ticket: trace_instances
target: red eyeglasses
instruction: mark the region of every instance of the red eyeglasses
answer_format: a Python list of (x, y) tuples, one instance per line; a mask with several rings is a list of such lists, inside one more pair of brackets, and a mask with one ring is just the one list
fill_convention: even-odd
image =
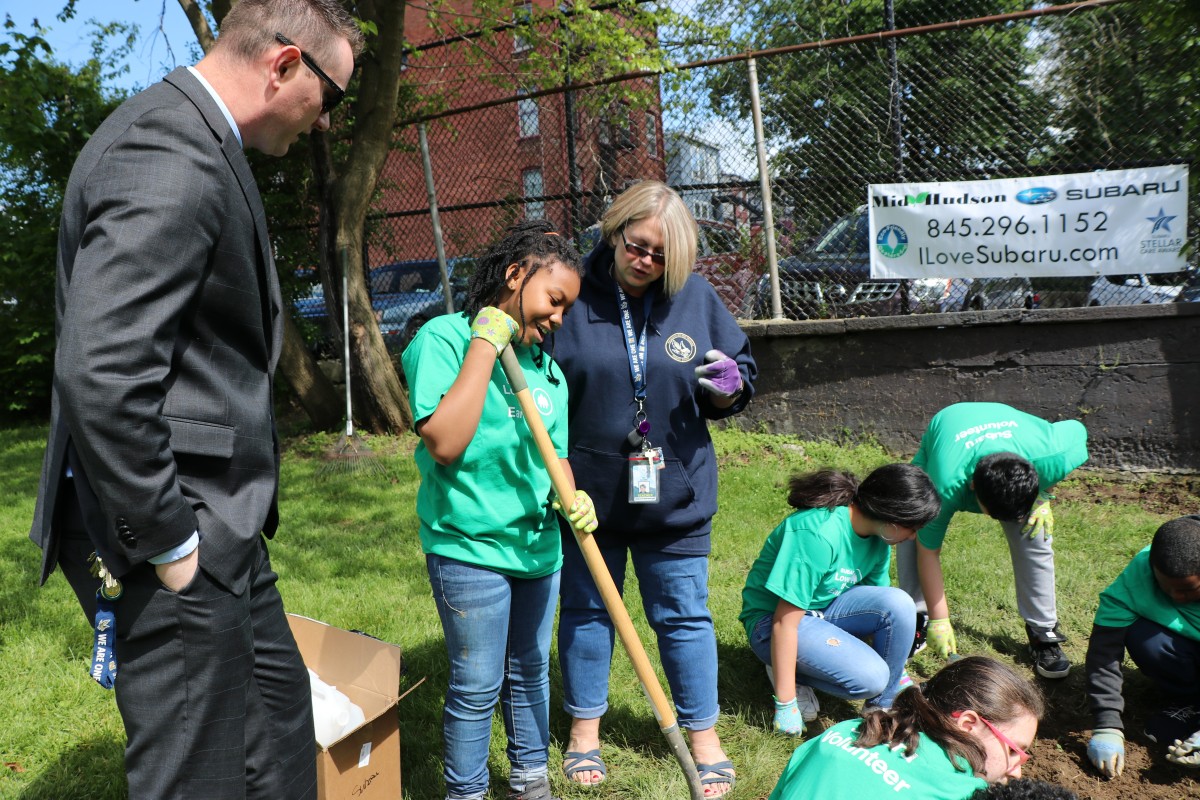
[(665, 266), (665, 254), (652, 251), (638, 244), (629, 242), (625, 236), (624, 230), (621, 230), (621, 236), (625, 251), (629, 256), (636, 259), (649, 258), (652, 263), (658, 266)]
[[(1022, 766), (1030, 760), (1031, 754), (1019, 747), (987, 719), (977, 715), (978, 717), (1001, 743), (1007, 748), (1008, 752), (1017, 755), (1017, 766)], [(964, 712), (956, 711), (951, 714), (952, 717), (957, 719)]]
[(981, 720), (1001, 743), (1007, 747), (1009, 751), (1017, 756), (1018, 762), (1018, 767), (1024, 765), (1031, 758), (1031, 754), (1019, 747), (989, 721), (983, 717), (979, 717)]

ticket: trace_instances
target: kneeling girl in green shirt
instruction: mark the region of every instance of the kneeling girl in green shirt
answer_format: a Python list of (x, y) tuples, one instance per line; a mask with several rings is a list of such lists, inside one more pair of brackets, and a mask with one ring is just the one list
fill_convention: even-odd
[(775, 691), (775, 730), (790, 735), (803, 735), (805, 721), (815, 719), (818, 708), (813, 689), (844, 698), (866, 700), (868, 704), (888, 709), (907, 682), (905, 667), (915, 632), (915, 606), (903, 590), (889, 586), (890, 546), (914, 538), (918, 529), (937, 516), (940, 504), (935, 488), (920, 467), (893, 463), (876, 469), (861, 482), (848, 473), (828, 470), (792, 478), (788, 503), (798, 509), (770, 534), (748, 576), (743, 593), (742, 620), (754, 652), (769, 668)]

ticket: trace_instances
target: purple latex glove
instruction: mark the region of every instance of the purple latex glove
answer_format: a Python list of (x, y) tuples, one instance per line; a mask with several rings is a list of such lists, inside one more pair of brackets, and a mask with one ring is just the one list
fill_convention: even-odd
[(736, 362), (719, 350), (713, 349), (705, 354), (705, 364), (696, 367), (695, 372), (699, 383), (704, 389), (717, 396), (728, 398), (736, 396), (742, 388), (742, 379)]

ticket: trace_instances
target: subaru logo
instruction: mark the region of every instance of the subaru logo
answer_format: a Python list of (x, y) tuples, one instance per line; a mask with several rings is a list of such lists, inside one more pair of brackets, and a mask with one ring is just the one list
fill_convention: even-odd
[(1051, 202), (1057, 198), (1057, 192), (1051, 188), (1045, 187), (1034, 187), (1021, 191), (1015, 195), (1018, 202), (1029, 205), (1037, 205)]

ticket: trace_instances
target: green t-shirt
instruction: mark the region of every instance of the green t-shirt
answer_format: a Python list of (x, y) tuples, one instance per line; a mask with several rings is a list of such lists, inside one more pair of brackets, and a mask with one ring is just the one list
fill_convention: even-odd
[(941, 499), (941, 511), (937, 518), (919, 531), (918, 538), (921, 544), (930, 549), (940, 549), (953, 514), (960, 511), (982, 513), (970, 485), (976, 465), (984, 456), (1009, 451), (1030, 461), (1036, 469), (1041, 490), (1047, 491), (1087, 460), (1086, 440), (1088, 434), (1082, 423), (1072, 420), (1051, 423), (1000, 403), (959, 403), (947, 407), (935, 414), (924, 434), (912, 463), (926, 470)]
[[(422, 481), (416, 498), (423, 552), (482, 566), (513, 577), (534, 578), (553, 573), (562, 563), (560, 532), (551, 504), (552, 487), (550, 478), (499, 361), (495, 363), (477, 431), (460, 458), (448, 466), (437, 464), (422, 441), (415, 450), (415, 459)], [(460, 372), (470, 340), (470, 324), (461, 313), (442, 315), (427, 322), (403, 353), (403, 365), (409, 384), (409, 401), (415, 422), (431, 415)], [(557, 366), (558, 386), (546, 379), (553, 362), (547, 354), (540, 369), (533, 362), (531, 348), (517, 347), (516, 352), (530, 390), (559, 457), (565, 457), (568, 437), (567, 384)]]
[(956, 769), (943, 749), (924, 734), (920, 734), (916, 752), (908, 757), (902, 748), (894, 751), (886, 743), (869, 748), (854, 746), (862, 720), (848, 720), (833, 726), (797, 748), (768, 800), (861, 800), (865, 798), (911, 798), (915, 800), (968, 800), (976, 790), (987, 786), (987, 782), (973, 774), (968, 767), (965, 771)]
[(800, 510), (790, 515), (771, 532), (749, 573), (742, 595), (743, 607), (739, 618), (750, 636), (754, 627), (763, 616), (773, 614), (780, 598), (805, 610), (822, 610), (847, 589), (859, 584), (878, 586), (889, 586), (888, 568), (891, 548), (877, 536), (858, 536), (851, 527), (849, 507), (839, 507), (831, 511), (825, 508)]
[(1141, 617), (1195, 641), (1200, 641), (1200, 602), (1176, 604), (1160, 588), (1154, 578), (1149, 558), (1150, 546), (1138, 553), (1110, 585), (1100, 593), (1099, 605), (1094, 620), (1094, 624), (1111, 627), (1127, 627)]

